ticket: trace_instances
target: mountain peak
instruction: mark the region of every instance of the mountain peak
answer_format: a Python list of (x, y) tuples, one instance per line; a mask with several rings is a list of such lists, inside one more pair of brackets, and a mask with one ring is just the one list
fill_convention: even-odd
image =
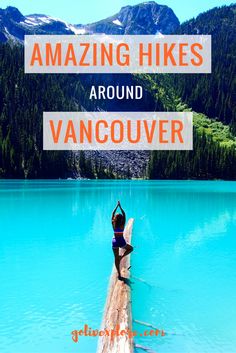
[(135, 5), (127, 5), (122, 7), (121, 10), (127, 8), (133, 8), (143, 6), (141, 7), (154, 6), (164, 6), (168, 7), (165, 5), (160, 5), (154, 1), (149, 1), (145, 2), (141, 2)]
[(173, 33), (179, 26), (179, 21), (172, 9), (165, 5), (160, 5), (153, 1), (148, 1), (132, 6), (130, 5), (122, 7), (120, 11), (115, 15), (95, 23), (90, 24), (84, 27), (90, 32), (102, 33), (111, 34), (155, 34), (159, 32), (165, 34), (169, 34)]
[[(150, 1), (131, 6), (122, 7), (118, 15), (118, 18), (127, 28), (126, 32), (129, 34), (154, 34), (158, 32), (165, 33), (167, 34), (173, 32), (179, 25), (179, 21), (172, 9), (165, 5), (159, 5), (154, 1)], [(139, 28), (134, 28), (138, 26), (137, 23)]]
[(4, 10), (6, 16), (10, 17), (13, 21), (18, 22), (22, 21), (23, 19), (24, 21), (24, 16), (22, 14), (16, 7), (8, 6), (5, 10), (5, 12)]

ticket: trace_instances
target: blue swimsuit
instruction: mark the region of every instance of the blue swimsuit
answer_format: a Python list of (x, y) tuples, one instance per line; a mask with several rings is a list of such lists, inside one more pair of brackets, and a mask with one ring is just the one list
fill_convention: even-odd
[[(114, 229), (114, 236), (112, 240), (112, 248), (124, 248), (127, 244), (123, 236), (123, 234), (124, 230), (118, 229)], [(116, 235), (116, 234), (121, 234), (117, 236)]]

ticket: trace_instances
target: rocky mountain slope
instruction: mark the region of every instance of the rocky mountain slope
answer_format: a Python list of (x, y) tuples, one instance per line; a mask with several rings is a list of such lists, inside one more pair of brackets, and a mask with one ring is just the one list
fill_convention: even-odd
[(160, 32), (164, 34), (169, 34), (173, 32), (177, 29), (179, 25), (179, 21), (172, 9), (164, 5), (160, 5), (153, 1), (146, 2), (133, 6), (126, 6), (121, 8), (120, 12), (108, 18), (92, 24), (90, 24), (84, 27), (85, 31), (94, 33), (119, 34), (155, 34)]
[(6, 42), (10, 40), (19, 42), (23, 42), (25, 34), (88, 34), (95, 33), (118, 34), (155, 34), (159, 32), (164, 33), (170, 33), (175, 31), (179, 25), (179, 20), (171, 9), (167, 6), (159, 5), (153, 1), (149, 1), (138, 5), (122, 7), (120, 12), (110, 17), (95, 23), (82, 25), (81, 24), (75, 25), (67, 23), (62, 20), (41, 14), (35, 14), (24, 16), (16, 7), (8, 7), (5, 9), (0, 9), (0, 42)]
[(75, 27), (61, 20), (57, 19), (41, 14), (36, 14), (25, 16), (24, 17), (21, 13), (17, 8), (13, 7), (8, 7), (5, 9), (0, 9), (0, 42), (6, 42), (10, 40), (17, 42), (23, 42), (25, 34), (79, 34), (81, 33), (79, 26)]

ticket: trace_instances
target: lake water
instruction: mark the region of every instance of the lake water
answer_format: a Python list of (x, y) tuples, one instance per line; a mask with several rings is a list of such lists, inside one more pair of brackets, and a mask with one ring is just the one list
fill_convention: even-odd
[[(97, 338), (82, 337), (76, 345), (71, 338), (71, 331), (82, 328), (86, 324), (95, 329), (100, 327), (113, 258), (111, 247), (112, 232), (110, 222), (111, 212), (117, 200), (121, 200), (128, 217), (135, 217), (135, 222), (132, 242), (135, 248), (132, 257), (132, 307), (134, 320), (142, 321), (166, 332), (165, 337), (136, 337), (135, 343), (149, 348), (158, 353), (236, 353), (236, 251), (236, 182), (157, 181), (0, 181), (0, 262), (1, 274), (0, 291), (1, 295), (0, 310), (0, 353), (96, 353)], [(133, 329), (140, 333), (150, 328), (134, 322)]]

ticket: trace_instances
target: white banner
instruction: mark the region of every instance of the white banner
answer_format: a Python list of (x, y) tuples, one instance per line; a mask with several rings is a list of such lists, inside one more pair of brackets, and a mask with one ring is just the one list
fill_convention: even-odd
[(146, 35), (99, 35), (94, 35), (25, 35), (25, 73), (211, 73), (211, 35)]
[(193, 125), (192, 127), (193, 115), (191, 112), (45, 112), (43, 123), (43, 146), (44, 150), (192, 150), (193, 146)]

